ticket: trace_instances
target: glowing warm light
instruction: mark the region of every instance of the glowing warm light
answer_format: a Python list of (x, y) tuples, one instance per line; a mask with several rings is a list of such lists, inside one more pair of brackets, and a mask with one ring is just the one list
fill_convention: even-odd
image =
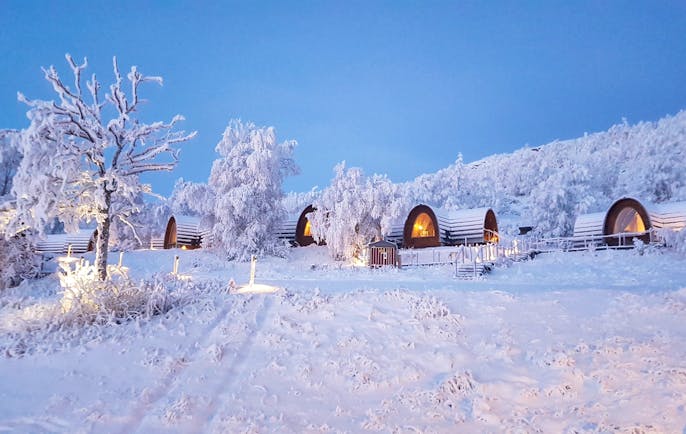
[(426, 213), (420, 213), (415, 220), (413, 225), (411, 237), (415, 238), (434, 237), (436, 234), (434, 226), (433, 221), (430, 216)]
[(180, 248), (183, 250), (187, 250), (189, 248), (185, 245), (184, 245)]
[(303, 235), (306, 236), (312, 236), (311, 231), (311, 224), (309, 220), (307, 220), (304, 230)]
[(646, 228), (642, 218), (636, 210), (630, 207), (622, 209), (618, 215), (614, 225), (614, 233), (636, 233), (645, 232)]

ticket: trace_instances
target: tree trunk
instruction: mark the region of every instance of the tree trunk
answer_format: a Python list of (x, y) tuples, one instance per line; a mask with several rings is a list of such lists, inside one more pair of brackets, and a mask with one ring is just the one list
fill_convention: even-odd
[(99, 280), (102, 281), (106, 280), (107, 276), (108, 245), (109, 243), (111, 218), (110, 214), (111, 198), (111, 192), (105, 191), (105, 208), (100, 210), (102, 217), (98, 224), (98, 233), (96, 247), (96, 251), (95, 264)]

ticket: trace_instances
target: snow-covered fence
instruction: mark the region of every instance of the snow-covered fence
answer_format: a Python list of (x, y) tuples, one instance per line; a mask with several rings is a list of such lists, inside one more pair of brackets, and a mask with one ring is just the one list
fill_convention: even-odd
[(521, 259), (529, 255), (530, 251), (528, 245), (518, 239), (514, 239), (509, 244), (485, 244), (452, 246), (418, 249), (405, 249), (399, 250), (400, 262), (402, 266), (415, 266), (449, 264), (462, 264), (485, 263), (492, 264), (508, 260), (514, 260)]

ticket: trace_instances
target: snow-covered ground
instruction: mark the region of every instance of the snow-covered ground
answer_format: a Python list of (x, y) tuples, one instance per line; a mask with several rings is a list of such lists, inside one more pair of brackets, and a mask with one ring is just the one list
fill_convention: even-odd
[(452, 266), (381, 270), (348, 267), (329, 262), (322, 247), (293, 249), (289, 259), (261, 259), (257, 265), (257, 284), (278, 288), (273, 292), (227, 292), (230, 278), (241, 284), (248, 280), (249, 264), (225, 263), (202, 251), (143, 251), (127, 254), (123, 262), (137, 278), (172, 270), (173, 255), (180, 254), (180, 272), (195, 288), (191, 302), (150, 319), (107, 325), (45, 330), (41, 312), (59, 302), (57, 279), (49, 277), (0, 294), (0, 432), (362, 432), (585, 432), (682, 433), (686, 426), (686, 258), (664, 251), (605, 251), (541, 255), (530, 261), (497, 268), (483, 280), (455, 280)]

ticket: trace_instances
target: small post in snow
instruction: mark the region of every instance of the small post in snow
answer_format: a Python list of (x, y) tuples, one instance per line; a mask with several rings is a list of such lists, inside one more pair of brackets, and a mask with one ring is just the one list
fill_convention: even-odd
[(71, 257), (72, 251), (72, 245), (71, 242), (68, 246), (67, 255), (68, 258)]
[(256, 262), (257, 258), (256, 255), (252, 255), (251, 258), (251, 264), (250, 273), (249, 286), (253, 287), (254, 283), (256, 267)]
[(124, 253), (125, 252), (121, 251), (119, 256), (118, 267), (119, 268), (121, 268), (123, 263), (123, 257)]
[(173, 270), (172, 274), (175, 275), (179, 274), (178, 273), (179, 257), (178, 255), (175, 255), (174, 260), (173, 266)]

